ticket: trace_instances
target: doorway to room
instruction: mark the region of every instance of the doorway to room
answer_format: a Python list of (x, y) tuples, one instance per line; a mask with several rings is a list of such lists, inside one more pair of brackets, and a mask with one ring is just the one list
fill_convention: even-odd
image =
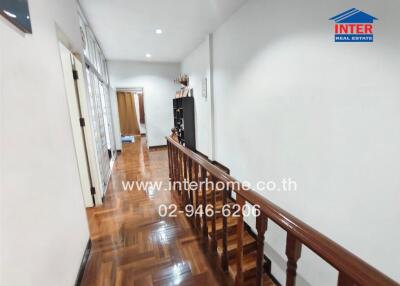
[(145, 113), (144, 102), (144, 97), (143, 88), (117, 88), (117, 99), (121, 133), (122, 141), (124, 143), (131, 143), (135, 141), (135, 137), (141, 136), (145, 136), (147, 132), (146, 127)]

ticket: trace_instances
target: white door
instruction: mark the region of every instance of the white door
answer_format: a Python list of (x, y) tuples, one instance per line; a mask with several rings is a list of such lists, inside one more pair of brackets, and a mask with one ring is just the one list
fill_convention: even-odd
[(96, 132), (96, 123), (92, 118), (91, 111), (90, 82), (88, 82), (89, 90), (89, 97), (86, 91), (86, 87), (84, 79), (84, 69), (82, 63), (74, 56), (75, 69), (78, 75), (78, 79), (76, 80), (78, 92), (80, 100), (81, 114), (85, 119), (86, 123), (83, 129), (85, 134), (87, 152), (88, 156), (88, 160), (91, 173), (92, 185), (95, 189), (95, 202), (96, 206), (101, 205), (104, 194), (103, 190), (104, 188), (102, 181), (100, 166), (99, 160), (97, 156), (97, 152), (95, 136)]
[(92, 195), (92, 185), (85, 140), (82, 125), (81, 115), (79, 101), (73, 73), (74, 67), (74, 57), (68, 49), (64, 45), (60, 43), (60, 51), (64, 75), (64, 79), (67, 98), (68, 103), (74, 142), (77, 160), (77, 163), (80, 175), (82, 192), (84, 201), (86, 207), (94, 207), (94, 199)]
[(92, 119), (93, 128), (96, 147), (101, 180), (105, 191), (110, 175), (111, 170), (110, 167), (110, 159), (108, 154), (107, 139), (105, 121), (104, 119), (106, 115), (103, 110), (101, 95), (102, 90), (101, 83), (98, 79), (96, 75), (89, 69), (87, 69), (88, 82), (89, 88), (89, 93), (90, 111)]

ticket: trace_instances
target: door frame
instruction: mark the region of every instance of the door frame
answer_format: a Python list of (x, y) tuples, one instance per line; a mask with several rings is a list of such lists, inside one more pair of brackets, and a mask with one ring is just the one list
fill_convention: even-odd
[[(134, 94), (141, 92), (143, 97), (143, 101), (144, 119), (145, 123), (144, 123), (146, 130), (145, 136), (147, 137), (147, 131), (148, 133), (147, 126), (147, 115), (146, 108), (145, 91), (144, 87), (138, 87), (116, 87), (115, 90), (115, 95), (117, 98), (117, 94), (119, 91), (126, 92), (130, 92)], [(140, 129), (140, 114), (138, 117), (138, 121), (139, 127)], [(118, 113), (117, 115), (119, 119), (119, 111), (117, 108)], [(148, 147), (147, 143), (147, 139), (146, 142), (146, 147)], [(139, 100), (138, 98), (138, 102), (139, 104)], [(142, 132), (140, 135), (142, 136)], [(135, 101), (135, 96), (134, 99)]]
[(102, 197), (103, 197), (97, 159), (94, 139), (92, 135), (93, 131), (91, 127), (89, 110), (85, 84), (85, 76), (82, 63), (62, 42), (59, 42), (60, 58), (61, 56), (67, 98), (69, 105), (69, 110), (71, 122), (71, 128), (73, 129), (75, 150), (77, 157), (77, 162), (80, 174), (81, 180), (82, 191), (86, 208), (90, 207), (102, 205)]

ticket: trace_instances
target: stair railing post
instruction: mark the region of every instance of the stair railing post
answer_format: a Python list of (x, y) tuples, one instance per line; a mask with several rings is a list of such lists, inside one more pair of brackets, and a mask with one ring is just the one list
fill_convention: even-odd
[(188, 197), (187, 188), (187, 173), (188, 175), (187, 168), (187, 158), (186, 154), (183, 154), (183, 198), (184, 206), (185, 208), (188, 203), (188, 200), (187, 195)]
[(258, 286), (263, 285), (264, 263), (264, 249), (265, 233), (267, 229), (267, 219), (262, 213), (256, 218), (257, 240), (257, 252), (256, 285)]
[(236, 201), (240, 209), (239, 215), (237, 223), (237, 245), (236, 264), (237, 264), (236, 271), (235, 285), (238, 286), (244, 285), (243, 284), (244, 279), (243, 274), (243, 234), (244, 228), (243, 209), (245, 202), (244, 198), (242, 197), (237, 193), (236, 192), (237, 199)]
[[(172, 165), (173, 171), (173, 180), (172, 180), (174, 184), (176, 181), (176, 162), (177, 158), (176, 155), (176, 151), (175, 153), (176, 149), (175, 146), (172, 144), (170, 144), (171, 146)], [(175, 184), (171, 185), (174, 187), (173, 189), (175, 190)]]
[(174, 174), (174, 162), (175, 158), (174, 160), (173, 149), (174, 148), (173, 146), (169, 141), (168, 143), (168, 147), (169, 153), (168, 153), (170, 157), (170, 181), (171, 183), (174, 182), (175, 177)]
[[(194, 192), (191, 186), (192, 186), (193, 172), (193, 164), (192, 160), (188, 155), (188, 177), (187, 181), (188, 185), (187, 184), (188, 191), (187, 189), (189, 199), (189, 203), (192, 207), (194, 210), (194, 197), (193, 199)], [(192, 213), (194, 214), (190, 217), (190, 221), (192, 225), (193, 227), (194, 225), (194, 216), (195, 212)]]
[(181, 185), (180, 187), (181, 193), (181, 197), (182, 207), (184, 208), (186, 204), (185, 203), (185, 187), (184, 183), (185, 179), (185, 156), (184, 154), (181, 150), (180, 152), (180, 181)]
[(295, 286), (296, 284), (297, 266), (297, 262), (301, 256), (301, 244), (293, 235), (288, 232), (287, 234), (286, 251), (286, 255), (288, 259), (287, 264), (287, 273), (286, 286)]
[(177, 186), (178, 194), (180, 197), (180, 202), (181, 206), (183, 204), (182, 195), (182, 158), (181, 151), (177, 148), (176, 147), (177, 162), (176, 160), (177, 166)]
[(168, 164), (169, 174), (169, 178), (171, 178), (171, 162), (170, 149), (170, 145), (168, 141), (167, 142), (167, 148)]
[(225, 185), (225, 187), (222, 191), (223, 207), (222, 211), (223, 229), (223, 238), (222, 236), (223, 250), (221, 260), (221, 266), (223, 270), (223, 271), (227, 272), (228, 270), (228, 249), (227, 251), (228, 245), (228, 240), (227, 242), (228, 232), (227, 217), (223, 212), (224, 207), (226, 207), (228, 202), (228, 190)]
[(199, 182), (200, 184), (199, 175), (199, 167), (198, 163), (194, 163), (194, 180), (196, 183), (196, 189), (194, 190), (195, 194), (195, 207), (194, 211), (195, 217), (195, 226), (197, 230), (200, 230), (200, 216), (197, 211), (200, 205), (199, 198)]
[(212, 206), (213, 210), (212, 215), (212, 229), (211, 244), (211, 248), (214, 253), (218, 252), (217, 251), (217, 243), (216, 220), (216, 183), (217, 181), (215, 177), (213, 175), (212, 178), (212, 202)]
[(170, 142), (171, 148), (172, 163), (173, 173), (172, 171), (173, 179), (174, 184), (176, 181), (176, 163), (177, 159), (176, 152), (176, 147), (172, 144)]
[(205, 249), (208, 249), (208, 220), (206, 212), (207, 202), (207, 186), (206, 182), (207, 178), (207, 173), (206, 169), (202, 168), (201, 169), (202, 191), (202, 203), (203, 203), (202, 207), (203, 227), (203, 238), (205, 242)]

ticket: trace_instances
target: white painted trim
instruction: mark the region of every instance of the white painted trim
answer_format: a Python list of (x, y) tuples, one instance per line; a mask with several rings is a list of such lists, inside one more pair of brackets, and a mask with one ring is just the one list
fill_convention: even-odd
[(86, 158), (86, 153), (84, 139), (82, 135), (81, 127), (79, 121), (80, 116), (79, 107), (79, 103), (77, 97), (73, 75), (73, 55), (61, 42), (59, 43), (60, 55), (62, 64), (66, 94), (69, 110), (70, 118), (77, 163), (80, 177), (81, 189), (85, 207), (94, 207), (92, 196), (90, 191), (91, 187), (90, 177), (88, 165)]
[(213, 34), (207, 35), (208, 49), (209, 49), (208, 54), (209, 55), (208, 62), (209, 66), (207, 74), (208, 81), (207, 88), (208, 88), (207, 93), (207, 98), (210, 102), (209, 107), (210, 108), (209, 113), (210, 117), (209, 124), (210, 124), (209, 129), (209, 152), (208, 157), (210, 160), (214, 160), (215, 148), (215, 137), (214, 114), (214, 86), (213, 53)]
[(97, 157), (96, 148), (93, 130), (92, 125), (92, 119), (89, 112), (89, 100), (87, 94), (87, 90), (86, 73), (83, 69), (82, 63), (75, 57), (75, 68), (78, 72), (78, 75), (81, 80), (78, 81), (78, 88), (81, 104), (81, 109), (82, 115), (85, 119), (87, 125), (84, 127), (85, 133), (85, 137), (87, 146), (87, 150), (89, 159), (89, 164), (91, 172), (92, 179), (92, 183), (96, 190), (95, 201), (97, 206), (102, 205), (103, 189), (99, 167), (99, 162)]

